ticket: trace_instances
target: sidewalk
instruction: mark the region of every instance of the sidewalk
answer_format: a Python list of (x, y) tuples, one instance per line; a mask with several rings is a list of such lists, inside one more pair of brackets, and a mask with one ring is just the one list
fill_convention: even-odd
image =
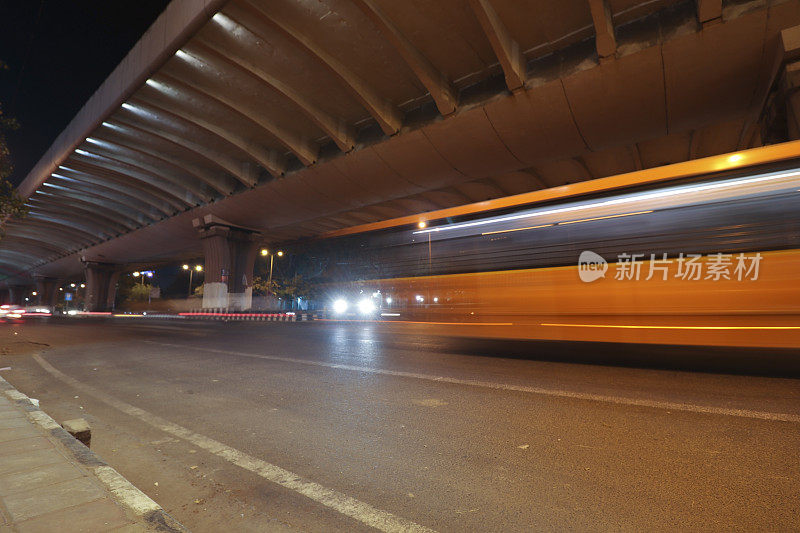
[(134, 486), (87, 448), (66, 432), (27, 397), (0, 378), (0, 533), (66, 532), (186, 532), (185, 528), (163, 511), (161, 507)]

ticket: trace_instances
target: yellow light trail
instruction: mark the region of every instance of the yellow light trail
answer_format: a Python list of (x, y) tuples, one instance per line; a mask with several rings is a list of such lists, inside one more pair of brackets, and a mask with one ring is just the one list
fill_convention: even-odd
[(644, 214), (653, 213), (652, 209), (647, 211), (644, 211), (613, 215), (597, 217), (575, 220), (571, 221), (559, 222), (558, 225), (565, 225), (584, 222), (616, 218)]
[[(613, 215), (588, 218), (570, 221), (560, 222), (556, 225), (565, 225), (583, 222), (593, 221), (638, 215), (652, 213), (652, 209), (647, 211), (644, 211)], [(549, 223), (551, 224), (546, 224), (527, 227), (510, 229), (485, 232), (481, 234), (483, 236), (511, 232), (538, 229), (553, 226), (557, 224)]]
[(472, 322), (447, 322), (419, 321), (397, 320), (379, 320), (357, 319), (329, 319), (316, 319), (316, 321), (345, 322), (360, 322), (369, 323), (392, 324), (417, 324), (440, 325), (455, 325), (478, 326), (511, 326), (515, 323), (500, 323)]
[(632, 329), (653, 329), (676, 330), (800, 330), (800, 326), (667, 326), (645, 325), (623, 325), (601, 324), (577, 324), (555, 323), (541, 323), (540, 326), (566, 327), (603, 328)]
[(552, 224), (547, 224), (535, 226), (521, 228), (502, 230), (487, 232), (482, 233), (481, 235), (489, 235), (510, 232), (519, 231), (549, 227), (555, 225), (551, 223)]

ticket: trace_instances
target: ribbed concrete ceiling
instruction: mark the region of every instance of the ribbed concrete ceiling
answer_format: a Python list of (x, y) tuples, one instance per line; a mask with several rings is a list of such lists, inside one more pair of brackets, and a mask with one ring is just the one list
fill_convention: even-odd
[(676, 162), (759, 144), (752, 127), (769, 80), (775, 42), (781, 29), (800, 24), (800, 1), (540, 0), (175, 0), (55, 143), (19, 189), (29, 197), (30, 215), (22, 221), (10, 221), (0, 247), (0, 272), (15, 279), (32, 274), (67, 276), (80, 272), (80, 256), (115, 262), (161, 261), (197, 255), (201, 250), (190, 219), (210, 213), (243, 226), (261, 229), (269, 242), (297, 239), (348, 226)]

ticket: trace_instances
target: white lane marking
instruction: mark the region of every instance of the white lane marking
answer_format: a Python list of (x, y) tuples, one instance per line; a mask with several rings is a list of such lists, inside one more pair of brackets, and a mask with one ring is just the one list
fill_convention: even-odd
[(319, 366), (343, 370), (393, 376), (494, 389), (529, 393), (548, 396), (661, 409), (758, 419), (762, 420), (800, 423), (800, 415), (784, 413), (779, 413), (685, 403), (633, 398), (618, 396), (579, 392), (562, 389), (553, 389), (458, 378), (375, 368), (292, 358), (257, 354), (150, 341), (143, 341), (147, 343), (177, 348), (240, 356), (275, 361), (315, 366)]
[(33, 358), (46, 371), (58, 379), (93, 396), (103, 402), (121, 411), (169, 434), (185, 440), (238, 466), (254, 473), (270, 481), (300, 494), (316, 502), (383, 532), (402, 533), (434, 533), (431, 529), (399, 517), (339, 492), (325, 487), (282, 468), (247, 454), (210, 438), (168, 421), (153, 414), (117, 399), (89, 385), (83, 383), (61, 372), (36, 353)]
[(202, 330), (199, 328), (192, 328), (184, 326), (169, 326), (149, 324), (136, 324), (126, 323), (128, 324), (123, 324), (119, 327), (131, 328), (135, 328), (136, 330), (147, 329), (163, 331), (174, 331), (192, 335), (208, 335), (207, 331)]

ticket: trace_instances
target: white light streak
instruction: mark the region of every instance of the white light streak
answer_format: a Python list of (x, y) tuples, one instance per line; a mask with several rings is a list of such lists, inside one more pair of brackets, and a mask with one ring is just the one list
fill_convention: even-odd
[(765, 182), (790, 177), (800, 176), (800, 171), (786, 172), (724, 181), (651, 192), (636, 194), (627, 197), (600, 201), (580, 206), (572, 206), (549, 209), (532, 213), (531, 212), (495, 218), (472, 221), (463, 223), (437, 227), (414, 231), (413, 234), (419, 234), (434, 233), (517, 220), (538, 216), (581, 211), (602, 207), (621, 205), (647, 200), (692, 194), (704, 191), (724, 189), (749, 184)]
[(221, 13), (217, 13), (211, 19), (218, 24), (224, 29), (228, 31), (232, 32), (238, 29), (238, 25), (231, 19), (225, 15)]
[[(54, 173), (50, 175), (55, 178), (71, 181), (75, 182), (80, 181), (72, 178), (70, 178), (56, 173)], [(64, 169), (67, 170), (71, 170), (69, 169)], [(60, 167), (58, 168), (63, 168), (61, 167)]]

